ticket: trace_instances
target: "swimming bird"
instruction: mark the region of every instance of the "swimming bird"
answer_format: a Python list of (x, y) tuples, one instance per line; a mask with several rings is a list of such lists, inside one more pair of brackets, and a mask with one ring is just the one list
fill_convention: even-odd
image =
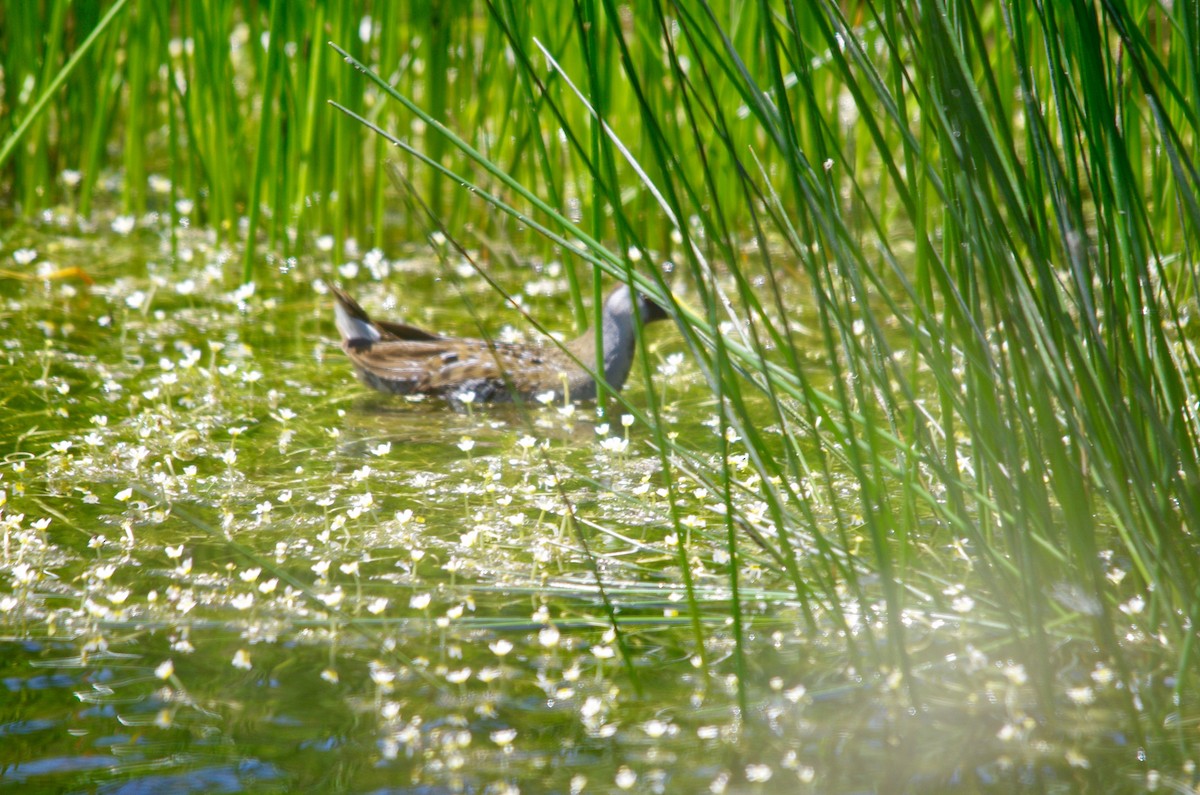
[[(549, 392), (554, 401), (583, 401), (596, 399), (596, 381), (588, 370), (596, 361), (596, 333), (593, 327), (560, 348), (552, 344), (512, 343), (480, 339), (441, 336), (406, 324), (374, 320), (340, 287), (329, 284), (335, 299), (335, 321), (345, 350), (362, 382), (382, 392), (403, 395), (430, 395), (442, 397), (458, 409), (469, 403), (510, 402), (515, 394), (524, 399), (545, 399)], [(635, 310), (644, 325), (668, 317), (660, 305), (642, 295), (634, 295), (628, 285), (619, 285), (606, 296), (602, 309), (604, 379), (613, 390), (620, 391), (628, 377), (635, 349)]]

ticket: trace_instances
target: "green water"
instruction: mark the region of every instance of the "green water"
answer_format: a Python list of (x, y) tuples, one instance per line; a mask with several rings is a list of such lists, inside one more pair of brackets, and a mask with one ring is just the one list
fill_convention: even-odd
[[(445, 331), (469, 331), (475, 324), (434, 262), (359, 254), (357, 273), (337, 272), (320, 253), (265, 269), (253, 291), (224, 278), (239, 254), (187, 233), (173, 255), (164, 231), (147, 220), (130, 233), (11, 226), (2, 252), (6, 268), (44, 277), (0, 280), (0, 481), (3, 542), (0, 576), (0, 788), (34, 792), (774, 792), (1142, 789), (1149, 779), (1095, 650), (1063, 643), (1062, 717), (1046, 722), (1020, 667), (991, 652), (1004, 636), (997, 624), (914, 610), (909, 628), (923, 693), (918, 709), (871, 652), (884, 635), (875, 618), (852, 627), (860, 657), (849, 656), (843, 630), (822, 614), (804, 620), (782, 578), (747, 544), (741, 582), (748, 629), (747, 708), (738, 706), (723, 524), (713, 495), (683, 479), (676, 500), (692, 538), (676, 537), (648, 430), (610, 414), (606, 433), (591, 408), (479, 408), (469, 415), (370, 393), (350, 377), (318, 279), (340, 277), (368, 307)], [(700, 457), (717, 453), (708, 396), (675, 331), (662, 323), (649, 337), (653, 384), (634, 378), (625, 396), (644, 407), (649, 387), (664, 399), (672, 430)], [(536, 281), (530, 310), (567, 334), (565, 282), (551, 267), (499, 273), (516, 290)], [(522, 323), (479, 279), (466, 275), (464, 286), (489, 328)], [(687, 543), (705, 642), (697, 649), (678, 568), (679, 543)], [(1155, 740), (1184, 776), (1196, 726), (1185, 736), (1167, 727)], [(1148, 669), (1142, 700), (1170, 699), (1173, 672)], [(96, 283), (51, 273), (77, 265)], [(604, 598), (616, 612), (622, 635), (612, 633)]]

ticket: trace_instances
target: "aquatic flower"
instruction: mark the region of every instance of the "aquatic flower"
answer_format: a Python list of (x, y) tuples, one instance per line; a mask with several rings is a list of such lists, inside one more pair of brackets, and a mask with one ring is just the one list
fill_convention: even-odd
[(331, 684), (337, 684), (339, 681), (339, 676), (336, 670), (331, 668), (327, 668), (321, 671), (320, 678), (323, 680)]
[(475, 441), (466, 436), (465, 435), (457, 445), (458, 448), (464, 452), (469, 452), (475, 447)]
[(341, 587), (337, 586), (333, 591), (316, 595), (317, 598), (328, 607), (335, 608), (344, 600), (345, 594)]
[(161, 680), (165, 681), (171, 678), (174, 674), (174, 667), (172, 659), (167, 659), (156, 667), (154, 671), (155, 676)]
[(243, 670), (250, 670), (252, 667), (250, 656), (248, 651), (244, 649), (239, 649), (235, 654), (232, 663), (233, 667)]
[(1028, 681), (1028, 676), (1025, 667), (1021, 664), (1016, 663), (1005, 666), (1001, 671), (1011, 683), (1018, 686), (1023, 685)]
[(1080, 686), (1067, 689), (1067, 694), (1068, 699), (1078, 706), (1086, 706), (1092, 704), (1095, 700), (1095, 694), (1093, 690), (1090, 686)]
[(20, 586), (28, 586), (32, 584), (39, 578), (39, 574), (32, 567), (25, 563), (21, 562), (13, 566), (10, 571), (15, 583)]
[[(169, 546), (165, 546), (165, 552), (169, 559), (177, 559), (181, 557), (185, 546), (181, 544), (175, 547)], [(103, 535), (98, 537), (103, 539)]]
[(615, 777), (615, 782), (618, 788), (622, 790), (628, 790), (633, 788), (637, 781), (638, 777), (636, 773), (626, 766), (621, 766)]
[(546, 648), (552, 648), (558, 645), (560, 638), (560, 632), (554, 625), (549, 625), (538, 632), (538, 640), (541, 645)]
[(969, 613), (973, 608), (975, 604), (974, 599), (969, 596), (964, 595), (954, 599), (951, 605), (953, 610), (961, 614)]
[(231, 599), (230, 603), (235, 609), (244, 611), (250, 608), (254, 603), (254, 597), (252, 593), (246, 593), (242, 594), (238, 594)]
[(385, 611), (389, 604), (389, 599), (385, 597), (378, 597), (367, 604), (367, 610), (373, 615), (378, 615)]
[(600, 446), (607, 452), (619, 455), (625, 453), (629, 445), (628, 439), (620, 437), (607, 437), (601, 441)]
[(135, 218), (131, 215), (119, 215), (112, 220), (111, 225), (112, 231), (120, 235), (127, 235), (134, 229), (135, 223)]
[(415, 594), (410, 597), (409, 607), (418, 610), (424, 610), (430, 605), (432, 597), (428, 592), (423, 594)]
[(1145, 601), (1143, 597), (1139, 595), (1135, 595), (1134, 597), (1119, 605), (1119, 609), (1124, 613), (1131, 616), (1141, 613), (1145, 607)]
[(489, 738), (496, 744), (503, 747), (510, 745), (515, 739), (517, 735), (517, 730), (511, 729), (503, 729), (494, 731), (489, 734)]
[(663, 363), (657, 367), (658, 372), (665, 377), (670, 377), (676, 375), (685, 358), (682, 353), (674, 353), (668, 355)]
[(755, 783), (763, 783), (770, 780), (773, 774), (772, 770), (768, 765), (762, 764), (752, 764), (745, 767), (745, 775), (748, 782)]
[(385, 666), (383, 663), (377, 660), (374, 660), (369, 663), (369, 673), (370, 677), (376, 686), (383, 688), (390, 688), (390, 685), (394, 682), (396, 674)]
[(37, 259), (38, 253), (35, 249), (25, 248), (14, 250), (12, 255), (15, 262), (21, 266), (29, 265)]
[(392, 443), (384, 441), (372, 447), (368, 448), (371, 453), (376, 456), (381, 457), (388, 455), (391, 451), (392, 447)]
[(456, 671), (450, 671), (445, 674), (447, 681), (456, 685), (464, 683), (469, 679), (473, 669), (465, 667)]
[(503, 657), (513, 650), (513, 645), (511, 642), (505, 639), (499, 639), (489, 644), (489, 648), (496, 656)]
[(383, 252), (377, 248), (371, 248), (363, 257), (363, 263), (370, 272), (372, 277), (376, 280), (381, 280), (388, 275), (390, 268), (389, 263), (386, 259)]

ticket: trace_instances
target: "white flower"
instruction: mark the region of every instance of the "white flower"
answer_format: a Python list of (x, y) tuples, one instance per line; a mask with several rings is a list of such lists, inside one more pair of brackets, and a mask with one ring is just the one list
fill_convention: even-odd
[(489, 737), (494, 743), (502, 747), (511, 744), (515, 739), (518, 732), (514, 729), (502, 729), (490, 733)]
[(453, 684), (461, 684), (468, 680), (472, 672), (471, 668), (467, 667), (457, 671), (450, 671), (446, 673), (446, 680)]
[(560, 631), (552, 625), (542, 629), (538, 635), (539, 643), (544, 647), (551, 648), (557, 645), (560, 639)]
[(619, 437), (607, 437), (601, 441), (600, 445), (606, 452), (617, 454), (623, 454), (627, 449), (629, 443), (627, 439)]

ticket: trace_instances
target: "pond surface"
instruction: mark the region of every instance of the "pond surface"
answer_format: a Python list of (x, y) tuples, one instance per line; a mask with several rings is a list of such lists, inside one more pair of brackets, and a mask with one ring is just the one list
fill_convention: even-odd
[[(0, 525), (0, 788), (34, 792), (779, 792), (1142, 789), (1153, 770), (1139, 768), (1110, 676), (1093, 650), (1064, 643), (1063, 705), (1071, 730), (1047, 729), (1020, 664), (988, 656), (1001, 628), (914, 610), (911, 642), (927, 687), (918, 710), (890, 671), (848, 656), (843, 630), (821, 616), (804, 618), (784, 580), (748, 547), (740, 572), (748, 652), (739, 662), (730, 627), (728, 560), (718, 500), (676, 472), (676, 505), (690, 538), (672, 532), (660, 461), (644, 425), (620, 407), (603, 422), (589, 406), (479, 407), (470, 413), (371, 393), (355, 381), (338, 345), (322, 278), (341, 279), (368, 309), (443, 331), (469, 333), (476, 322), (454, 297), (458, 278), (489, 329), (522, 329), (522, 320), (469, 271), (443, 273), (433, 260), (392, 260), (370, 251), (335, 269), (321, 254), (272, 266), (252, 289), (226, 281), (241, 254), (185, 231), (174, 254), (154, 219), (84, 232), (50, 218), (42, 227), (10, 226), (0, 258), (32, 279), (0, 279)], [(660, 323), (648, 338), (654, 384), (635, 376), (624, 394), (636, 408), (656, 389), (671, 428), (701, 458), (717, 453), (710, 399), (673, 328)], [(550, 264), (502, 275), (539, 318), (567, 318), (562, 266)], [(1142, 698), (1170, 698), (1170, 672), (1149, 671)], [(693, 576), (696, 608), (689, 608), (679, 569), (685, 559)], [(1176, 745), (1184, 772), (1195, 736)], [(851, 626), (869, 659), (872, 634)], [(739, 664), (748, 699), (743, 710), (737, 694)]]

